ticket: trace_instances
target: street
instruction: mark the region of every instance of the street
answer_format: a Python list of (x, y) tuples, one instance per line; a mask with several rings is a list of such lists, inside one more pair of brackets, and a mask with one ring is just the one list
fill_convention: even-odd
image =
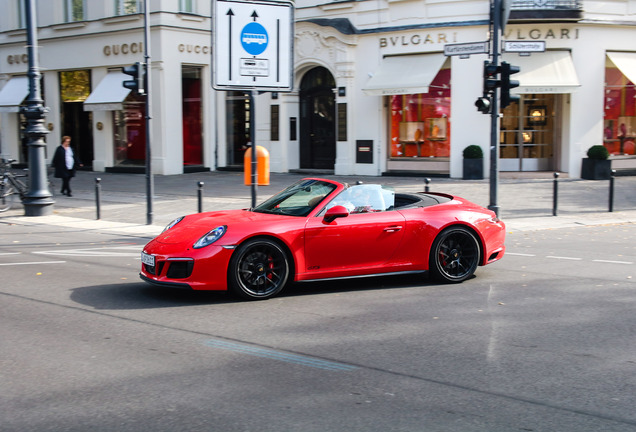
[(138, 278), (139, 252), (149, 238), (50, 225), (21, 225), (0, 222), (0, 340), (0, 407), (0, 431), (428, 431), (636, 431), (636, 323), (632, 315), (636, 304), (636, 244), (626, 240), (636, 238), (636, 224), (621, 224), (513, 232), (507, 238), (507, 254), (499, 263), (477, 269), (476, 277), (459, 285), (438, 285), (416, 276), (391, 277), (297, 284), (277, 298), (260, 302), (243, 302), (224, 293), (179, 291), (148, 286)]

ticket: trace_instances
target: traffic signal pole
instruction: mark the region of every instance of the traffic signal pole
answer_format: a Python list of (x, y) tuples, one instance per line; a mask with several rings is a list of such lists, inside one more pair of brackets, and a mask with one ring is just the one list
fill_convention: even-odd
[(147, 215), (146, 224), (150, 226), (153, 222), (153, 206), (154, 182), (152, 168), (152, 155), (151, 151), (152, 135), (152, 128), (151, 123), (152, 117), (151, 90), (151, 68), (150, 45), (149, 3), (149, 0), (145, 0), (143, 5), (144, 11), (144, 65), (139, 65), (145, 69), (145, 89), (146, 103), (145, 110), (146, 146), (145, 168), (146, 174)]
[[(498, 203), (499, 171), (499, 102), (499, 87), (493, 88), (493, 94), (490, 113), (491, 117), (490, 158), (490, 199), (488, 208), (494, 212), (499, 218), (500, 214), (500, 207)], [(491, 0), (491, 37), (492, 43), (491, 48), (492, 64), (496, 69), (499, 65), (501, 23), (502, 13), (502, 0)]]

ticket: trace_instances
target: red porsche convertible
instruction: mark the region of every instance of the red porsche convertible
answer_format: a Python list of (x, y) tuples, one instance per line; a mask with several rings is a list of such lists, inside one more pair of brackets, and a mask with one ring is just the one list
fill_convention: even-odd
[(502, 258), (504, 251), (505, 226), (491, 211), (458, 197), (437, 193), (395, 193), (391, 188), (372, 184), (350, 185), (336, 181), (317, 178), (306, 178), (294, 184), (252, 209), (207, 212), (181, 217), (171, 222), (162, 233), (144, 247), (141, 256), (142, 263), (140, 277), (151, 284), (200, 290), (230, 290), (246, 299), (266, 299), (277, 295), (289, 282), (406, 273), (427, 272), (441, 282), (461, 282), (472, 276), (478, 266), (489, 264)]

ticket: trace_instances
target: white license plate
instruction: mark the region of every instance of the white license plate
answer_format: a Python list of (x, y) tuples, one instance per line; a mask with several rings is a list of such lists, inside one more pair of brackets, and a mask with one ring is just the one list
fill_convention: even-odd
[(147, 254), (143, 252), (141, 254), (141, 262), (144, 264), (151, 266), (155, 266), (155, 257), (152, 255)]

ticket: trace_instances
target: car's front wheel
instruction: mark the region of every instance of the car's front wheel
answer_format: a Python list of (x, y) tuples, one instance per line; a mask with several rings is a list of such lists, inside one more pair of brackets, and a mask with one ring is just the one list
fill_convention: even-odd
[(289, 263), (285, 252), (280, 245), (270, 239), (255, 239), (247, 241), (239, 246), (231, 258), (228, 277), (230, 290), (240, 296), (247, 299), (266, 299), (277, 295), (285, 286), (288, 280), (290, 272)]
[(480, 246), (479, 242), (473, 233), (465, 227), (459, 226), (448, 228), (440, 233), (435, 240), (431, 249), (429, 261), (429, 271), (434, 278), (441, 281), (451, 283), (456, 283), (464, 281), (473, 275), (479, 263), (480, 251)]

